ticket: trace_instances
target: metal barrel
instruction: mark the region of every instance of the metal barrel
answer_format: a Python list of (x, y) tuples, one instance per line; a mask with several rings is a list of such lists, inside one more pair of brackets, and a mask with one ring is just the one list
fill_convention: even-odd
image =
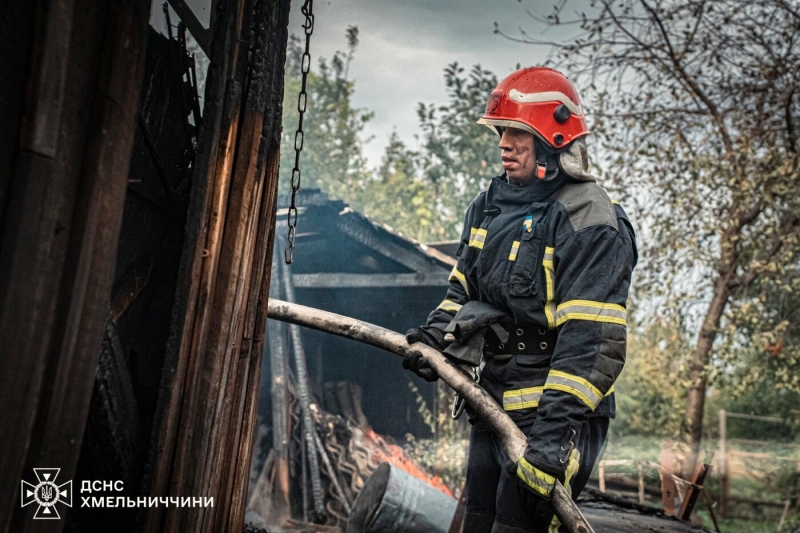
[(447, 533), (456, 510), (457, 501), (434, 487), (387, 463), (382, 463), (365, 483), (354, 503), (345, 533)]

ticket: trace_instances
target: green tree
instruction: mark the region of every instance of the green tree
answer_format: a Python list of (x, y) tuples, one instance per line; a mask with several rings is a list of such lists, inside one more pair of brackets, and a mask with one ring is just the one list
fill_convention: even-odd
[(797, 319), (800, 314), (800, 294), (797, 290), (799, 274), (796, 267), (780, 273), (759, 278), (749, 288), (749, 297), (733, 301), (729, 306), (720, 350), (732, 355), (725, 362), (727, 367), (713, 369), (721, 386), (730, 393), (729, 403), (722, 402), (722, 407), (730, 409), (744, 409), (752, 414), (781, 417), (787, 420), (793, 427), (800, 428), (800, 323)]
[[(348, 51), (335, 53), (331, 60), (319, 59), (318, 72), (309, 72), (307, 84), (308, 101), (304, 124), (305, 139), (300, 164), (302, 173), (301, 186), (305, 188), (319, 188), (333, 198), (340, 199), (372, 219), (385, 224), (407, 236), (423, 242), (445, 238), (444, 226), (451, 221), (438, 207), (434, 186), (423, 179), (423, 158), (420, 152), (408, 149), (395, 133), (391, 136), (379, 169), (369, 170), (363, 151), (364, 127), (373, 116), (371, 111), (353, 106), (354, 83), (348, 79), (348, 71), (358, 45), (358, 28), (349, 27), (346, 34)], [(284, 130), (281, 151), (281, 186), (284, 193), (288, 190), (295, 159), (295, 128), (298, 121), (297, 98), (301, 85), (301, 60), (303, 51), (300, 40), (293, 36), (289, 43), (284, 101)]]
[[(735, 351), (720, 349), (727, 345), (747, 345), (746, 335), (766, 329), (755, 322), (770, 323), (774, 298), (764, 296), (763, 286), (788, 294), (800, 289), (796, 276), (800, 255), (800, 181), (798, 177), (798, 110), (795, 97), (800, 85), (800, 56), (796, 43), (800, 28), (800, 13), (787, 1), (689, 0), (592, 0), (590, 11), (569, 19), (567, 1), (548, 20), (555, 26), (570, 24), (581, 28), (581, 34), (568, 43), (559, 43), (555, 61), (582, 79), (589, 90), (594, 132), (606, 156), (604, 179), (640, 204), (636, 217), (645, 230), (640, 232), (642, 251), (639, 286), (655, 299), (658, 314), (685, 317), (693, 347), (688, 357), (690, 378), (681, 436), (689, 451), (683, 474), (692, 471), (702, 436), (704, 406), (710, 372), (719, 369), (723, 373)], [(754, 327), (744, 331), (733, 312), (749, 308)], [(789, 361), (775, 363), (775, 378)], [(783, 379), (782, 386), (795, 387), (791, 379)]]
[[(362, 191), (369, 176), (366, 159), (363, 154), (363, 142), (362, 138), (364, 127), (373, 116), (373, 112), (352, 106), (352, 96), (355, 90), (354, 83), (347, 78), (348, 70), (358, 44), (358, 27), (350, 27), (347, 31), (348, 52), (337, 51), (330, 60), (320, 58), (317, 71), (309, 71), (307, 83), (307, 109), (304, 119), (304, 133), (303, 148), (300, 161), (301, 177), (301, 186), (305, 188), (319, 188), (331, 196), (347, 200), (352, 191)], [(298, 107), (298, 97), (301, 87), (301, 64), (303, 49), (299, 38), (291, 36), (288, 47), (283, 110), (284, 127), (281, 145), (280, 173), (282, 190), (287, 192), (295, 160), (295, 133), (299, 118)]]
[(688, 348), (681, 317), (672, 316), (652, 323), (645, 327), (633, 329), (629, 334), (626, 363), (623, 371), (615, 386), (618, 414), (613, 427), (616, 433), (673, 437), (680, 426), (680, 407), (686, 398), (686, 370), (683, 362), (671, 354), (685, 352)]
[(421, 138), (423, 150), (421, 154), (424, 178), (432, 186), (436, 199), (436, 207), (440, 213), (440, 221), (448, 238), (456, 238), (460, 235), (463, 215), (469, 204), (481, 189), (485, 188), (492, 177), (502, 172), (497, 136), (490, 130), (475, 123), (483, 114), (488, 96), (498, 83), (497, 76), (475, 64), (467, 75), (465, 69), (453, 62), (443, 71), (448, 99), (447, 104), (439, 106), (419, 103), (418, 112), (422, 134)]
[(419, 152), (409, 150), (394, 132), (391, 136), (375, 178), (367, 181), (363, 192), (353, 199), (353, 205), (362, 211), (369, 217), (385, 224), (420, 242), (428, 242), (437, 239), (437, 217), (434, 210), (435, 201), (433, 192), (430, 186), (420, 178)]

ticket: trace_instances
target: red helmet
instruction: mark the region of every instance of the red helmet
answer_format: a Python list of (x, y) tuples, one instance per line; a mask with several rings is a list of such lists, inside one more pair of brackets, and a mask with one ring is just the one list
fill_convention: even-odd
[(578, 94), (571, 82), (560, 72), (544, 67), (532, 67), (518, 70), (504, 79), (491, 94), (483, 117), (477, 123), (486, 125), (499, 133), (498, 127), (513, 127), (529, 131), (553, 148), (558, 149), (589, 133)]

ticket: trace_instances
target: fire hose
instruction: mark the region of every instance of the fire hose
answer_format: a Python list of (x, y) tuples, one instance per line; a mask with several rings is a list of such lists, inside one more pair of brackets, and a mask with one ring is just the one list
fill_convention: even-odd
[[(419, 351), (444, 382), (463, 397), (497, 435), (511, 458), (518, 461), (527, 445), (525, 436), (497, 403), (463, 371), (456, 367), (443, 355), (436, 350), (421, 343), (408, 344), (403, 335), (381, 327), (341, 315), (279, 300), (269, 299), (268, 318), (303, 326), (368, 344), (401, 356), (411, 351)], [(572, 533), (595, 533), (592, 528), (561, 484), (557, 481), (552, 496), (551, 504), (560, 522)]]

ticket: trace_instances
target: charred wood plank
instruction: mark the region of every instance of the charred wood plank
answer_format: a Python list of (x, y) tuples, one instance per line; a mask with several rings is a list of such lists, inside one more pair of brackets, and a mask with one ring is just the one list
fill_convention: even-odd
[[(273, 510), (276, 522), (281, 524), (290, 517), (289, 440), (290, 401), (288, 387), (288, 367), (286, 339), (286, 325), (279, 321), (270, 320), (267, 324), (267, 334), (269, 345), (269, 368), (272, 417), (272, 428), (273, 436), (271, 453), (274, 457), (275, 480), (273, 490)], [(270, 289), (270, 295), (280, 295), (280, 276), (271, 276)], [(279, 251), (275, 250), (273, 254), (273, 272), (277, 272), (278, 262), (282, 260)]]
[(707, 463), (701, 463), (697, 467), (690, 484), (687, 488), (679, 511), (677, 517), (682, 520), (689, 520), (700, 494), (703, 489), (703, 484), (712, 467)]
[(0, 73), (5, 74), (0, 77), (0, 231), (2, 230), (7, 201), (17, 153), (22, 116), (25, 108), (26, 90), (31, 73), (31, 64), (34, 47), (34, 42), (38, 41), (34, 32), (37, 3), (33, 1), (26, 2), (6, 2), (0, 9)]
[(164, 394), (155, 446), (156, 450), (150, 495), (195, 494), (214, 498), (214, 508), (149, 509), (145, 530), (233, 531), (242, 525), (255, 421), (269, 272), (267, 268), (274, 224), (281, 101), (275, 95), (281, 93), (288, 23), (288, 0), (229, 0), (220, 2), (216, 15), (204, 114), (182, 266), (170, 351), (162, 390)]
[(365, 218), (349, 213), (344, 216), (339, 217), (336, 224), (338, 229), (345, 235), (385, 256), (395, 262), (415, 272), (438, 271), (440, 268), (433, 259), (428, 259), (421, 257), (393, 240), (381, 234)]
[(184, 0), (167, 0), (169, 4), (175, 11), (178, 16), (183, 22), (198, 44), (205, 54), (210, 58), (211, 48), (211, 32), (203, 26), (194, 13)]

